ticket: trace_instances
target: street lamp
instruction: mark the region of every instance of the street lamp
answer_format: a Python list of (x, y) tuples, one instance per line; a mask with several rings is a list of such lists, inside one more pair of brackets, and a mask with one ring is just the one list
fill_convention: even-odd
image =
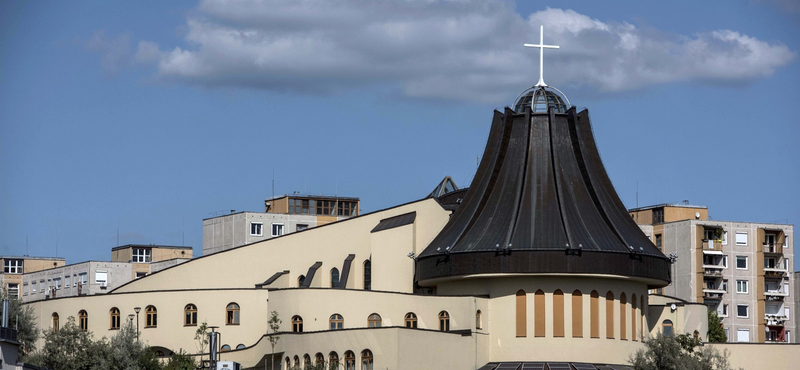
[(135, 307), (134, 310), (136, 314), (137, 330), (136, 334), (137, 336), (137, 342), (139, 339), (139, 312), (141, 311), (141, 307)]

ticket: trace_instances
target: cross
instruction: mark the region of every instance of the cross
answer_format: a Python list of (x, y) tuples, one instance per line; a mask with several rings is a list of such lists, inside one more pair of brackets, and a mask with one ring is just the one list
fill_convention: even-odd
[(544, 48), (549, 48), (558, 49), (559, 46), (552, 45), (544, 45), (543, 40), (543, 26), (540, 25), (540, 44), (524, 44), (525, 47), (535, 47), (540, 49), (540, 74), (538, 83), (534, 86), (543, 86), (541, 87), (547, 86), (543, 79), (543, 52)]

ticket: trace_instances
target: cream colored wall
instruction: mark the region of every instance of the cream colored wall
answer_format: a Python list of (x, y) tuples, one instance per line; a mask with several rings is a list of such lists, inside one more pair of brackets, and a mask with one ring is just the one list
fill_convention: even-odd
[[(662, 331), (663, 323), (666, 319), (673, 322), (673, 332), (676, 334), (684, 334), (693, 335), (694, 331), (698, 331), (700, 339), (706, 342), (708, 329), (708, 310), (707, 306), (697, 303), (686, 303), (676, 300), (670, 300), (669, 297), (659, 297), (656, 302), (651, 301), (649, 308), (648, 324), (651, 330), (649, 334), (653, 336)], [(673, 311), (671, 306), (674, 302), (677, 308)]]
[[(290, 234), (280, 237), (194, 259), (186, 263), (159, 272), (121, 287), (118, 292), (146, 291), (163, 289), (222, 288), (252, 287), (262, 282), (278, 271), (290, 270), (289, 281), (296, 281), (299, 275), (306, 274), (309, 267), (317, 261), (324, 262), (314, 280), (322, 278), (322, 286), (330, 286), (330, 269), (335, 266), (341, 270), (344, 260), (348, 254), (357, 254), (351, 269), (350, 279), (354, 280), (357, 288), (362, 288), (363, 261), (370, 258), (372, 251), (372, 236), (370, 231), (382, 219), (413, 211), (417, 212), (416, 245), (426, 245), (447, 221), (449, 213), (445, 211), (432, 199), (417, 202), (342, 221), (333, 226), (315, 228), (299, 233)], [(382, 290), (395, 287), (394, 277), (379, 273), (372, 278), (373, 289)], [(373, 264), (373, 271), (388, 268), (398, 261), (386, 261), (384, 266)], [(213, 279), (208, 278), (210, 274), (215, 275)], [(403, 255), (400, 259), (409, 259)]]
[[(195, 326), (184, 326), (183, 318), (185, 306), (190, 303), (195, 304), (198, 310), (198, 323), (207, 322), (209, 326), (219, 326), (218, 331), (222, 332), (224, 341), (234, 347), (240, 343), (251, 346), (266, 332), (268, 291), (253, 289), (238, 289), (234, 290), (206, 290), (153, 292), (130, 294), (115, 294), (65, 298), (40, 301), (29, 304), (39, 319), (39, 328), (46, 329), (51, 327), (50, 318), (54, 312), (58, 313), (62, 327), (70, 315), (77, 319), (79, 310), (86, 310), (88, 315), (88, 328), (96, 338), (114, 336), (118, 330), (109, 330), (110, 320), (109, 312), (113, 306), (120, 310), (121, 323), (126, 324), (129, 313), (135, 315), (134, 307), (142, 307), (139, 316), (139, 327), (141, 331), (141, 339), (151, 346), (163, 346), (176, 352), (181, 348), (188, 352), (195, 353), (194, 340)], [(240, 305), (240, 325), (226, 325), (226, 307), (231, 301)], [(158, 328), (146, 328), (145, 308), (149, 305), (154, 305), (158, 313)], [(43, 344), (41, 338), (37, 345), (40, 349)]]
[(154, 262), (162, 261), (177, 258), (192, 258), (193, 254), (193, 251), (191, 247), (183, 248), (163, 248), (153, 247), (151, 250), (151, 261)]
[(706, 343), (721, 353), (725, 351), (729, 354), (729, 361), (732, 368), (742, 368), (750, 370), (757, 369), (793, 369), (797, 368), (800, 357), (800, 345), (780, 344), (731, 343)]
[(382, 290), (412, 293), (414, 278), (414, 260), (407, 257), (408, 253), (414, 251), (414, 223), (395, 228), (376, 232), (371, 234), (372, 266), (372, 279), (383, 281)]

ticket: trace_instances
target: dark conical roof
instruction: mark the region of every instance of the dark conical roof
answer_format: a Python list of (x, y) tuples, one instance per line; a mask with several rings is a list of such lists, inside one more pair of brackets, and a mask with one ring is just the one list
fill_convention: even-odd
[(507, 108), (503, 114), (496, 110), (484, 155), (472, 183), (458, 208), (440, 233), (417, 258), (417, 281), (424, 285), (432, 279), (481, 274), (514, 273), (584, 274), (607, 274), (645, 279), (652, 286), (664, 286), (670, 282), (668, 258), (656, 248), (631, 219), (615, 191), (602, 163), (594, 140), (587, 109), (577, 113), (574, 107), (561, 114), (552, 104), (547, 112), (532, 113), (529, 107), (519, 114)]

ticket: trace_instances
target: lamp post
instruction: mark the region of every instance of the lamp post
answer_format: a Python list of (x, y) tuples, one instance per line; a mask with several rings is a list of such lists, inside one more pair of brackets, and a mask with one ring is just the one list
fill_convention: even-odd
[(141, 307), (135, 307), (134, 310), (136, 314), (137, 332), (136, 331), (137, 340), (138, 342), (139, 338), (139, 312), (141, 311)]

